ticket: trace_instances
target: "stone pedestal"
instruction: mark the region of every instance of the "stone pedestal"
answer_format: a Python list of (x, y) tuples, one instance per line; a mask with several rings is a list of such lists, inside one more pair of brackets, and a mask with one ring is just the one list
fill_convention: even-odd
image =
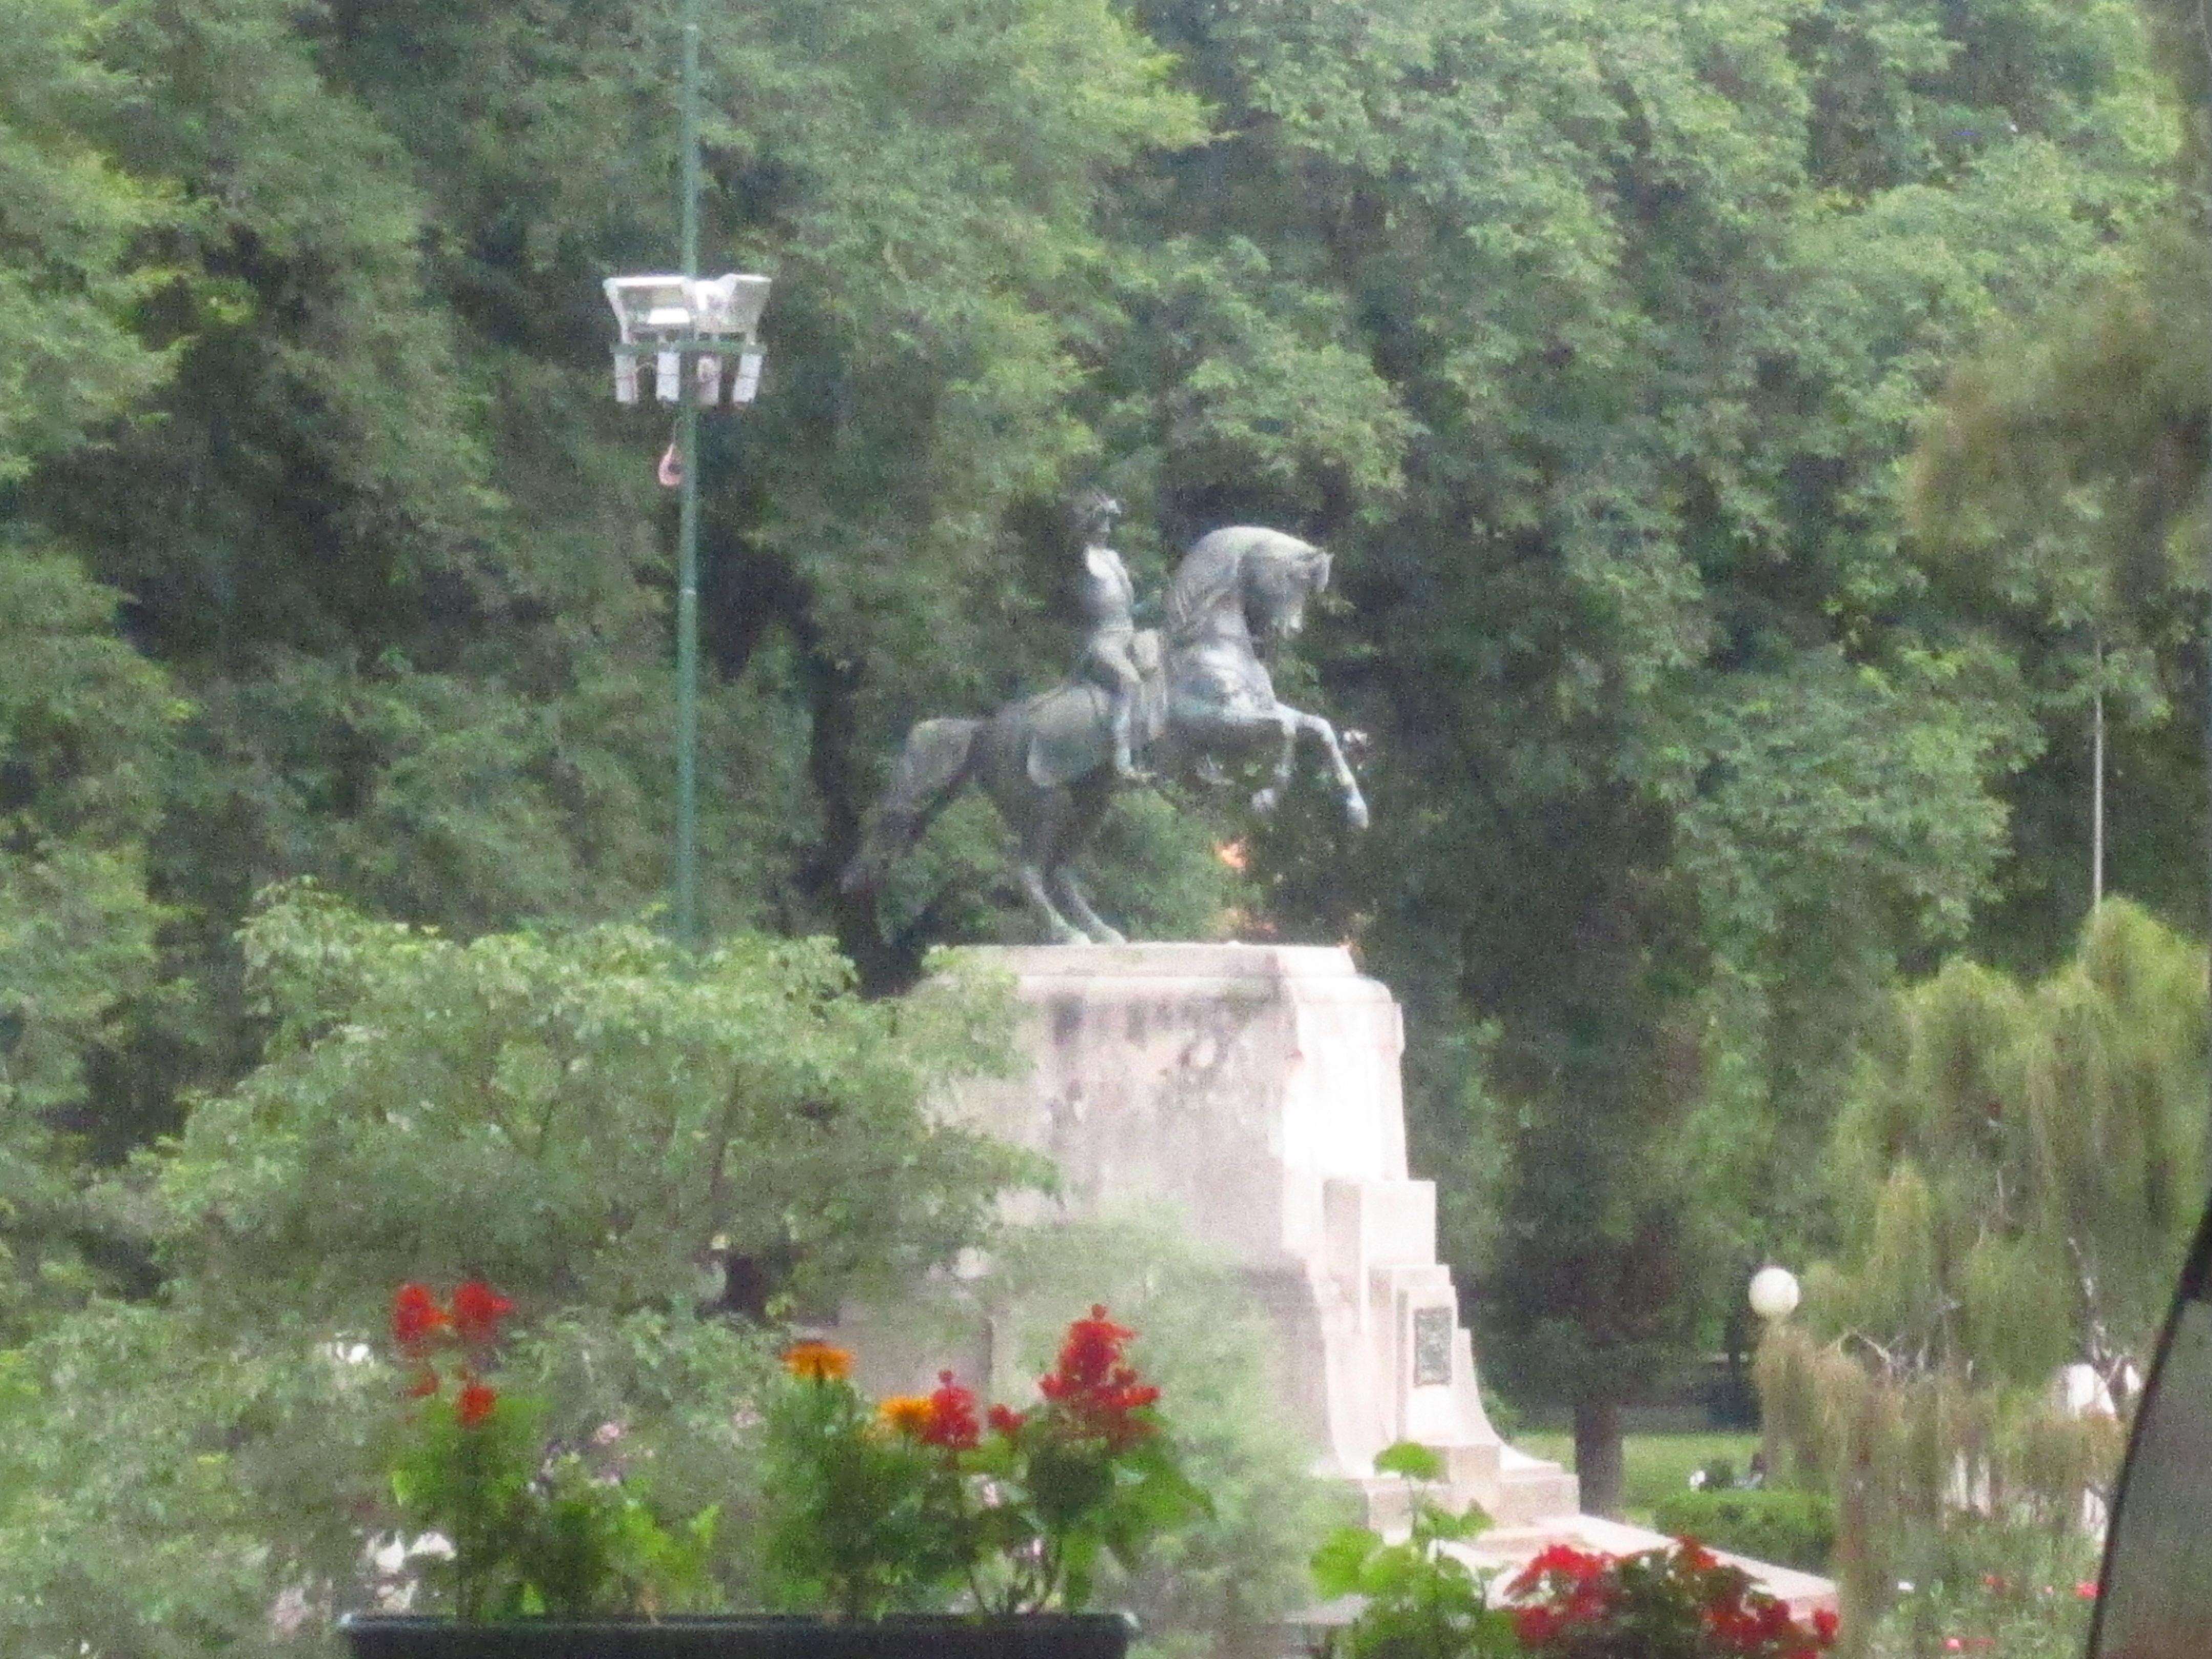
[(1402, 1497), (1403, 1482), (1374, 1478), (1373, 1455), (1398, 1439), (1417, 1440), (1444, 1453), (1457, 1501), (1476, 1503), (1504, 1526), (1575, 1512), (1574, 1477), (1504, 1446), (1486, 1419), (1449, 1272), (1435, 1258), (1435, 1187), (1408, 1176), (1400, 1074), (1401, 1012), (1383, 986), (1358, 975), (1346, 951), (1326, 946), (1148, 945), (996, 949), (975, 954), (1016, 977), (1032, 1070), (1019, 1080), (965, 1084), (947, 1109), (1054, 1159), (1062, 1177), (1056, 1200), (1032, 1199), (1026, 1219), (1109, 1215), (1127, 1206), (1168, 1208), (1234, 1261), (1274, 1322), (1279, 1386), (1311, 1437), (1322, 1472), (1362, 1485), (1380, 1522)]

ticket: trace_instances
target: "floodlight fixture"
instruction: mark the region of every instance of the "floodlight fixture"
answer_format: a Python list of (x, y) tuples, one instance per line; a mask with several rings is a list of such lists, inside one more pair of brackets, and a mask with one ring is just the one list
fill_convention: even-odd
[(757, 328), (769, 294), (772, 279), (758, 274), (729, 273), (708, 279), (668, 273), (605, 278), (603, 288), (617, 322), (620, 340), (614, 352), (617, 402), (632, 405), (639, 400), (639, 362), (647, 348), (652, 349), (655, 395), (660, 403), (677, 404), (684, 398), (684, 358), (692, 359), (693, 399), (701, 406), (714, 407), (722, 400), (726, 347), (736, 346), (737, 369), (731, 386), (731, 402), (750, 404), (757, 392), (763, 356), (757, 348)]

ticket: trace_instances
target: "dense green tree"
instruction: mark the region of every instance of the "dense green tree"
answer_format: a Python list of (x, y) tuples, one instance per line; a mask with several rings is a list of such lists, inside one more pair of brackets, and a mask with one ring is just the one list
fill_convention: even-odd
[(2090, 709), (2100, 705), (2109, 735), (2107, 846), (2114, 884), (2193, 927), (2202, 926), (2203, 768), (2199, 713), (2206, 704), (2204, 479), (2212, 344), (2200, 301), (2207, 275), (2208, 84), (2212, 84), (2212, 52), (2197, 9), (2167, 0), (2143, 0), (2156, 66), (2180, 96), (2182, 148), (2163, 172), (2158, 211), (2130, 228), (2115, 266), (2055, 313), (1996, 338), (1954, 371), (1914, 459), (1910, 500), (1918, 532), (1939, 558), (1937, 578), (2008, 639), (2050, 742), (2008, 792), (2018, 854), (2000, 905), (1979, 923), (1978, 949), (2037, 966), (2057, 960), (2087, 900), (2091, 798)]
[(154, 1228), (169, 1264), (191, 1279), (222, 1282), (241, 1304), (353, 1318), (401, 1279), (476, 1271), (532, 1299), (627, 1310), (690, 1295), (720, 1254), (803, 1264), (811, 1276), (841, 1285), (945, 1260), (981, 1229), (989, 1197), (1020, 1170), (977, 1136), (927, 1120), (922, 1102), (943, 1076), (1005, 1064), (1003, 1009), (953, 994), (864, 1003), (853, 994), (848, 967), (824, 942), (737, 938), (687, 972), (675, 945), (638, 929), (609, 927), (569, 936), (491, 934), (465, 945), (360, 917), (313, 888), (301, 888), (257, 915), (243, 938), (251, 992), (273, 1030), (263, 1062), (229, 1095), (202, 1103), (156, 1166)]
[(73, 1151), (120, 1152), (85, 1109), (88, 1078), (118, 1048), (158, 978), (153, 940), (161, 914), (147, 890), (146, 850), (161, 814), (161, 775), (179, 712), (161, 674), (116, 636), (117, 594), (92, 583), (70, 550), (10, 510), (37, 467), (89, 445), (154, 391), (170, 369), (170, 354), (135, 326), (140, 307), (173, 286), (175, 274), (146, 254), (146, 239), (174, 222), (179, 205), (166, 191), (130, 175), (99, 139), (104, 117), (131, 94), (131, 83), (100, 61), (105, 19), (91, 6), (44, 3), (10, 7), (0, 21), (0, 643), (11, 668), (0, 699), (0, 1319), (12, 1330), (35, 1309), (82, 1292), (88, 1219), (76, 1201)]
[(1858, 1623), (1869, 1626), (1896, 1580), (1939, 1577), (1942, 1535), (1953, 1511), (1971, 1502), (2036, 1514), (2060, 1528), (2077, 1524), (2084, 1491), (2106, 1488), (2117, 1460), (2118, 1425), (2111, 1416), (2069, 1414), (2053, 1382), (2060, 1365), (2093, 1365), (2123, 1410), (2147, 1367), (2211, 1169), (2203, 1102), (2209, 1026), (2202, 947), (2117, 899), (2091, 919), (2072, 962), (2032, 987), (1962, 959), (1900, 994), (1836, 1129), (1827, 1169), (1839, 1231), (1834, 1255), (1808, 1272), (1803, 1322), (1771, 1334), (1759, 1358), (1762, 1388), (1777, 1431), (1802, 1474), (1834, 1486), (1843, 1522), (1838, 1559)]
[(1374, 735), (1377, 830), (1348, 874), (1307, 813), (1260, 846), (1280, 917), (1292, 927), (1360, 934), (1375, 966), (1444, 1035), (1492, 1019), (1487, 1089), (1435, 1079), (1428, 1138), (1497, 1148), (1499, 1219), (1457, 1249), (1480, 1285), (1485, 1352), (1526, 1387), (1575, 1399), (1585, 1479), (1601, 1507), (1611, 1500), (1612, 1414), (1632, 1381), (1687, 1346), (1714, 1278), (1818, 1200), (1805, 1179), (1831, 1091), (1894, 962), (1965, 923), (2005, 844), (1993, 783), (2039, 739), (2019, 710), (2018, 665), (1932, 592), (1905, 542), (1893, 473), (1946, 362), (2008, 317), (2026, 315), (2116, 262), (2112, 242), (2152, 201), (2172, 133), (2130, 10), (2021, 5), (1986, 17), (1936, 6), (1597, 7), (1550, 1), (1472, 6), (1182, 4), (1147, 13), (1216, 106), (1224, 142), (1176, 163), (1154, 222), (1209, 246), (1299, 356), (1208, 356), (1206, 386), (1218, 407), (1273, 407), (1266, 384), (1295, 364), (1327, 389), (1243, 439), (1239, 479), (1224, 485), (1176, 381), (1115, 405), (1122, 428), (1144, 413), (1164, 520), (1182, 525), (1231, 510), (1291, 520), (1339, 547), (1352, 616), (1316, 647), (1322, 678)]
[(99, 58), (100, 12), (75, 0), (40, 0), (11, 7), (0, 23), (0, 198), (9, 204), (0, 242), (0, 488), (19, 482), (34, 463), (84, 443), (156, 386), (168, 368), (166, 354), (133, 326), (137, 306), (173, 275), (140, 256), (139, 237), (173, 219), (175, 204), (162, 191), (128, 174), (99, 143), (98, 131), (131, 87)]
[(0, 647), (11, 668), (0, 691), (0, 1320), (13, 1334), (34, 1310), (83, 1293), (88, 1259), (114, 1263), (94, 1218), (78, 1200), (78, 1173), (86, 1157), (111, 1163), (126, 1152), (87, 1110), (87, 1072), (104, 1065), (126, 1036), (133, 1010), (161, 997), (155, 937), (163, 915), (147, 892), (144, 853), (160, 811), (159, 775), (181, 707), (165, 688), (162, 674), (114, 636), (114, 594), (88, 582), (76, 562), (55, 551), (0, 540)]

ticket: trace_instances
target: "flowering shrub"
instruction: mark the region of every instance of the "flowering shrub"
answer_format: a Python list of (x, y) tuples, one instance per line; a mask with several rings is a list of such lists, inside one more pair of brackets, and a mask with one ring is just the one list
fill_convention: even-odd
[(542, 1404), (501, 1392), (489, 1376), (511, 1302), (481, 1280), (459, 1285), (447, 1304), (422, 1284), (404, 1284), (394, 1296), (391, 1320), (392, 1341), (407, 1376), (404, 1413), (390, 1473), (392, 1491), (409, 1530), (442, 1534), (452, 1553), (430, 1565), (462, 1620), (656, 1610), (697, 1601), (709, 1591), (705, 1563), (716, 1516), (709, 1509), (674, 1534), (664, 1529), (640, 1497), (615, 1478), (597, 1475), (578, 1455), (546, 1445)]
[(1158, 1533), (1205, 1510), (1205, 1498), (1187, 1481), (1154, 1408), (1159, 1395), (1124, 1358), (1133, 1334), (1097, 1308), (1071, 1325), (1054, 1369), (1038, 1381), (1039, 1402), (1026, 1412), (981, 1403), (947, 1371), (930, 1395), (892, 1397), (871, 1407), (849, 1380), (850, 1356), (823, 1343), (800, 1343), (785, 1356), (793, 1382), (770, 1408), (772, 1555), (793, 1599), (861, 1618), (896, 1608), (937, 1607), (960, 1595), (978, 1609), (1012, 1613), (1085, 1607), (1102, 1550), (1128, 1564)]
[(1814, 1659), (1833, 1646), (1837, 1626), (1833, 1613), (1816, 1613), (1809, 1627), (1796, 1622), (1784, 1603), (1756, 1588), (1748, 1576), (1689, 1540), (1670, 1547), (1621, 1558), (1583, 1552), (1559, 1544), (1539, 1553), (1510, 1583), (1516, 1633), (1524, 1650), (1539, 1659)]
[(2077, 1532), (1957, 1517), (1947, 1527), (1943, 1544), (1949, 1559), (1931, 1563), (1934, 1572), (1896, 1585), (1896, 1601), (1874, 1623), (1866, 1648), (1871, 1659), (1915, 1659), (1923, 1655), (1980, 1654), (1990, 1659), (2077, 1659), (2085, 1650), (2097, 1589), (2099, 1540)]
[(954, 1531), (959, 1506), (951, 1487), (958, 1480), (937, 1451), (900, 1425), (899, 1414), (872, 1407), (849, 1381), (850, 1355), (823, 1343), (795, 1346), (784, 1358), (793, 1383), (772, 1399), (768, 1417), (772, 1464), (765, 1486), (772, 1505), (768, 1556), (784, 1582), (786, 1600), (800, 1606), (821, 1606), (854, 1620), (936, 1604), (943, 1583), (957, 1577), (963, 1564), (961, 1542)]

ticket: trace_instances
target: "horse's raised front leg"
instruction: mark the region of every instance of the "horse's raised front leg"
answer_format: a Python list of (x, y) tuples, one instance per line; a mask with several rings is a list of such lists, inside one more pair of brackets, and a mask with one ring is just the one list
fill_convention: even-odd
[(1370, 813), (1356, 777), (1343, 752), (1337, 732), (1330, 722), (1320, 715), (1301, 711), (1285, 709), (1303, 729), (1319, 738), (1329, 758), (1347, 822), (1355, 829), (1364, 829), (1369, 826)]
[(1317, 738), (1328, 756), (1347, 821), (1355, 828), (1364, 829), (1370, 822), (1369, 811), (1333, 725), (1321, 716), (1279, 704), (1270, 714), (1223, 717), (1218, 723), (1226, 734), (1257, 743), (1265, 729), (1272, 727), (1280, 735), (1277, 759), (1269, 782), (1252, 797), (1254, 811), (1267, 815), (1279, 804), (1293, 773), (1297, 736), (1303, 732)]

